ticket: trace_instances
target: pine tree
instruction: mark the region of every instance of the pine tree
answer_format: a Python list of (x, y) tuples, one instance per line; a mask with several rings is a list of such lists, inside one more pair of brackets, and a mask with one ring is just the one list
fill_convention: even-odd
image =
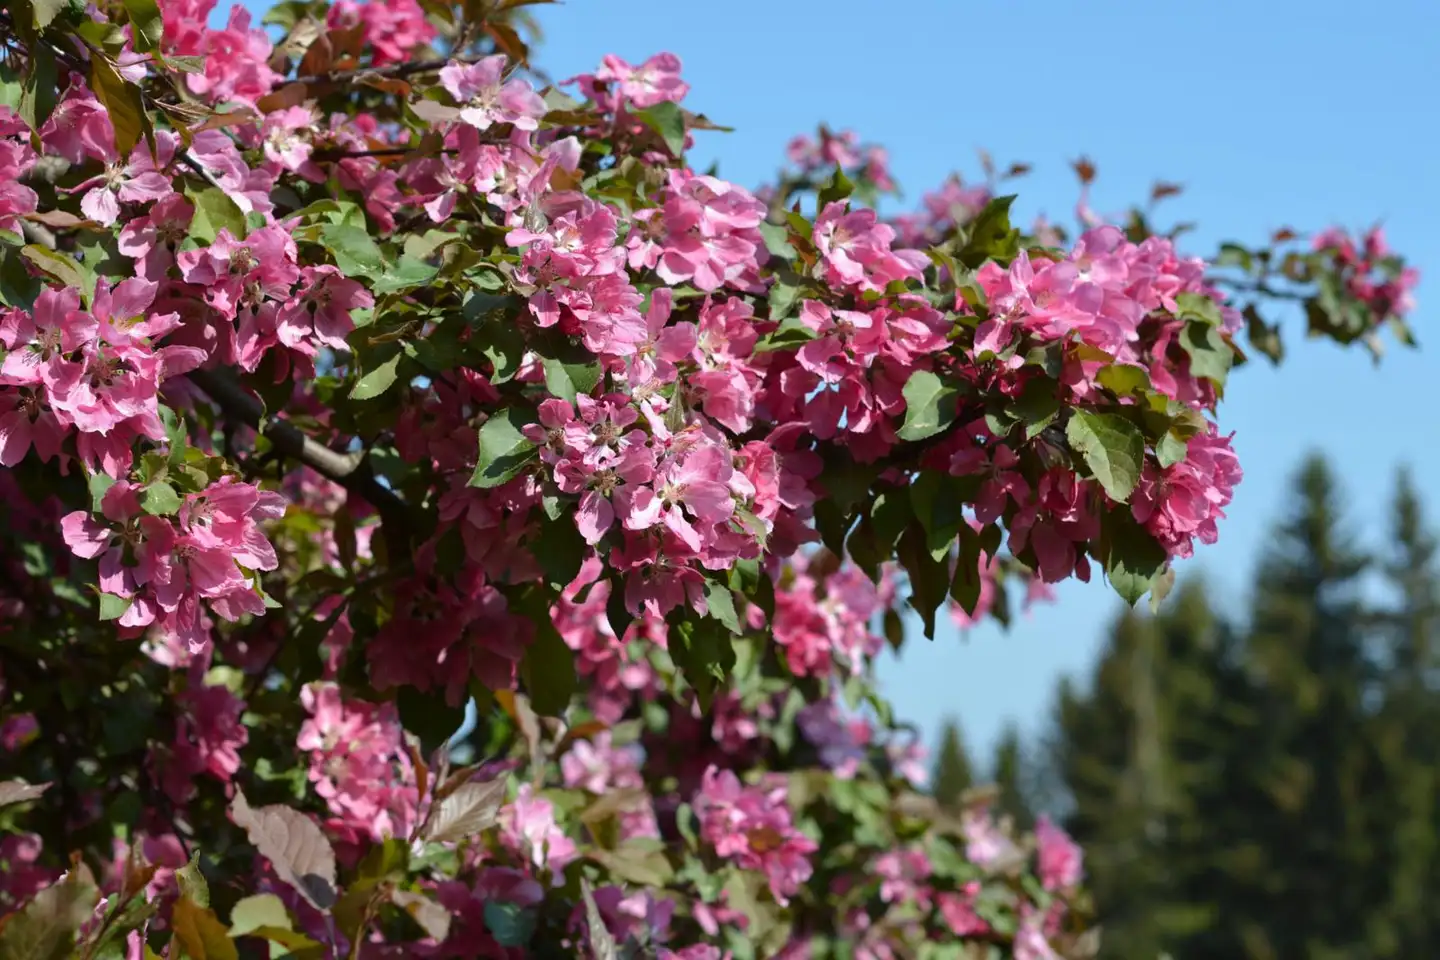
[(1387, 858), (1385, 901), (1371, 926), (1375, 955), (1403, 957), (1432, 954), (1440, 943), (1440, 920), (1430, 901), (1440, 879), (1440, 805), (1435, 801), (1440, 785), (1440, 750), (1433, 733), (1440, 728), (1440, 691), (1437, 687), (1437, 657), (1440, 653), (1440, 566), (1437, 562), (1437, 540), (1426, 524), (1423, 508), (1407, 470), (1397, 476), (1389, 541), (1383, 569), (1395, 599), (1393, 605), (1377, 618), (1387, 655), (1384, 701), (1372, 723), (1390, 791), (1373, 797), (1372, 829)]
[(957, 720), (949, 717), (943, 726), (940, 746), (932, 778), (933, 795), (942, 806), (952, 809), (958, 808), (962, 796), (973, 784), (972, 767)]
[(1376, 936), (1369, 928), (1386, 885), (1385, 866), (1374, 828), (1374, 797), (1388, 788), (1365, 698), (1377, 689), (1379, 672), (1367, 644), (1360, 578), (1369, 564), (1345, 526), (1336, 482), (1323, 458), (1311, 456), (1298, 471), (1294, 485), (1295, 507), (1277, 528), (1259, 566), (1246, 655), (1259, 689), (1255, 704), (1258, 720), (1247, 757), (1231, 774), (1232, 791), (1241, 795), (1229, 810), (1235, 832), (1227, 849), (1236, 857), (1226, 865), (1225, 888), (1233, 894), (1233, 924), (1243, 932), (1245, 955), (1257, 957), (1358, 957), (1370, 955), (1364, 944)]
[(1028, 799), (1027, 772), (1021, 737), (1018, 729), (1013, 723), (1006, 726), (997, 742), (992, 768), (992, 780), (998, 792), (995, 806), (998, 812), (1011, 818), (1018, 828), (1027, 830), (1034, 826), (1035, 818)]
[(1117, 619), (1088, 691), (1081, 693), (1068, 681), (1061, 684), (1048, 754), (1053, 771), (1065, 782), (1074, 805), (1066, 824), (1085, 849), (1087, 872), (1104, 931), (1104, 956), (1154, 957), (1167, 950), (1176, 958), (1205, 955), (1185, 950), (1203, 934), (1224, 926), (1213, 886), (1217, 810), (1211, 809), (1206, 793), (1224, 781), (1227, 749), (1243, 739), (1232, 732), (1244, 714), (1225, 707), (1225, 696), (1243, 700), (1244, 676), (1237, 666), (1233, 635), (1211, 610), (1203, 581), (1183, 582), (1161, 616), (1152, 619), (1127, 610)]

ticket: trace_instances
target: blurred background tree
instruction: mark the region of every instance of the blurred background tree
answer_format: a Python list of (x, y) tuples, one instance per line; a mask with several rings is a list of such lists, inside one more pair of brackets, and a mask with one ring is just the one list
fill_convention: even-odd
[[(1102, 956), (1269, 960), (1348, 960), (1431, 957), (1440, 950), (1440, 746), (1433, 733), (1440, 726), (1440, 547), (1409, 473), (1397, 476), (1389, 529), (1368, 548), (1349, 521), (1344, 489), (1331, 466), (1317, 454), (1302, 462), (1255, 571), (1249, 610), (1196, 577), (1183, 581), (1155, 615), (1127, 610), (1112, 623), (1106, 645), (1087, 683), (1063, 680), (1056, 690), (1051, 728), (1041, 742), (1027, 745), (1013, 728), (1001, 738), (990, 771), (1004, 812), (1027, 824), (1041, 811), (1059, 818), (1086, 850), (1086, 869), (1104, 929)], [(957, 727), (951, 724), (942, 737), (934, 784), (938, 797), (951, 803), (971, 771)]]

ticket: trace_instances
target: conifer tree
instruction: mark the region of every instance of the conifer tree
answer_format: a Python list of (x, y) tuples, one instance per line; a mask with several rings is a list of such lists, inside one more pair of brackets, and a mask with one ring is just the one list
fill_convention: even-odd
[(948, 718), (943, 726), (940, 746), (932, 778), (932, 788), (934, 795), (942, 806), (952, 809), (957, 807), (964, 792), (973, 785), (973, 770), (958, 722), (955, 718)]

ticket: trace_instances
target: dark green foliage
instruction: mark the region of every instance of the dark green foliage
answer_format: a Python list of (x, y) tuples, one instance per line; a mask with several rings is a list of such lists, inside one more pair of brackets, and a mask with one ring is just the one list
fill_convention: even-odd
[[(1086, 867), (1105, 934), (1102, 956), (1197, 958), (1403, 958), (1435, 956), (1440, 948), (1440, 911), (1432, 895), (1440, 876), (1440, 689), (1436, 659), (1440, 634), (1440, 571), (1417, 491), (1402, 473), (1384, 549), (1371, 559), (1348, 529), (1341, 492), (1328, 466), (1317, 456), (1297, 471), (1292, 500), (1258, 565), (1247, 625), (1219, 614), (1235, 605), (1191, 579), (1156, 618), (1127, 612), (1119, 618), (1086, 690), (1066, 681), (1057, 693), (1054, 730), (1047, 752), (1050, 792), (1066, 797), (1066, 825), (1086, 850)], [(1386, 589), (1377, 592), (1371, 573), (1383, 576)]]

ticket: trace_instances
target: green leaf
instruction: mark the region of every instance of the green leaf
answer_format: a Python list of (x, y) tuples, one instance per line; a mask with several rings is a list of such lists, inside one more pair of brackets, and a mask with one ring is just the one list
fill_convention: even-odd
[(468, 486), (485, 489), (493, 488), (511, 480), (521, 472), (538, 451), (536, 445), (522, 434), (521, 429), (534, 420), (530, 412), (511, 406), (494, 414), (479, 430), (479, 451), (477, 464)]
[(1177, 316), (1182, 319), (1197, 319), (1216, 328), (1223, 326), (1223, 318), (1218, 304), (1211, 298), (1202, 294), (1192, 293), (1181, 293), (1176, 295)]
[(958, 495), (954, 479), (934, 471), (922, 471), (912, 483), (909, 490), (913, 514), (925, 531), (927, 548), (937, 560), (944, 557), (962, 528), (966, 527), (963, 511), (967, 498)]
[(685, 122), (682, 111), (675, 102), (665, 101), (639, 112), (637, 116), (642, 122), (661, 137), (672, 156), (679, 158), (683, 155), (686, 137)]
[(1143, 367), (1121, 363), (1113, 363), (1101, 369), (1096, 376), (1096, 381), (1119, 396), (1130, 395), (1148, 390), (1151, 385), (1148, 373)]
[(675, 632), (679, 642), (670, 645), (671, 656), (687, 682), (695, 691), (702, 710), (709, 711), (716, 689), (727, 680), (735, 665), (736, 657), (732, 636), (717, 620), (707, 618), (699, 621), (687, 620), (680, 623)]
[(207, 245), (214, 242), (221, 229), (227, 230), (232, 237), (242, 240), (247, 234), (246, 217), (234, 200), (220, 188), (210, 187), (199, 189), (186, 185), (185, 194), (195, 208), (188, 235), (198, 243)]
[(1155, 445), (1158, 462), (1162, 468), (1167, 468), (1185, 459), (1188, 451), (1188, 441), (1168, 430)]
[(67, 254), (32, 244), (24, 247), (20, 254), (42, 272), (65, 286), (82, 290), (86, 289), (84, 272), (78, 263)]
[(590, 393), (599, 382), (603, 374), (603, 370), (598, 360), (587, 362), (567, 362), (558, 358), (545, 357), (543, 361), (546, 388), (553, 395), (573, 404), (578, 395)]
[(934, 373), (922, 370), (915, 370), (905, 384), (902, 391), (906, 404), (905, 421), (897, 434), (900, 439), (910, 441), (925, 439), (940, 432), (953, 422), (957, 414), (958, 389), (944, 382)]
[(1225, 341), (1218, 328), (1202, 322), (1192, 320), (1187, 323), (1180, 336), (1180, 345), (1190, 357), (1190, 371), (1197, 376), (1206, 377), (1223, 386), (1234, 359), (1234, 352)]
[(612, 851), (594, 850), (589, 857), (605, 867), (614, 879), (644, 886), (657, 887), (663, 886), (673, 878), (675, 872), (665, 855), (663, 846), (656, 839), (639, 837), (627, 841)]
[(91, 56), (90, 85), (97, 98), (107, 111), (114, 130), (116, 148), (121, 157), (127, 157), (142, 137), (153, 138), (153, 132), (138, 85), (124, 79), (110, 60), (102, 54), (92, 51)]
[(909, 602), (922, 618), (926, 639), (934, 639), (936, 626), (935, 614), (947, 596), (949, 588), (949, 574), (945, 562), (935, 558), (928, 546), (926, 530), (917, 522), (911, 524), (902, 535), (897, 553), (898, 558), (907, 572), (911, 590)]
[(153, 516), (172, 516), (179, 512), (183, 502), (174, 488), (164, 481), (156, 481), (145, 487), (140, 497), (140, 503), (145, 512)]
[[(759, 340), (754, 347), (754, 353), (762, 353), (799, 346), (817, 338), (817, 334), (797, 316), (791, 315), (781, 321), (779, 327)], [(772, 295), (781, 287), (778, 283), (771, 291)], [(787, 314), (791, 308), (788, 304), (784, 310)], [(799, 288), (790, 288), (798, 295)], [(774, 305), (772, 301), (772, 319), (774, 316)]]
[(57, 101), (57, 68), (53, 51), (45, 44), (36, 44), (30, 55), (28, 67), (22, 82), (18, 113), (32, 131), (38, 133), (51, 116)]
[(70, 956), (80, 927), (91, 915), (99, 899), (99, 892), (89, 878), (89, 870), (76, 870), (67, 879), (41, 890), (18, 911), (7, 916), (4, 926), (0, 928), (0, 956), (8, 960), (60, 960)]
[(992, 199), (970, 225), (966, 244), (958, 253), (956, 259), (966, 267), (977, 268), (990, 259), (1006, 263), (1019, 252), (1019, 231), (1011, 227), (1009, 211), (1016, 197), (1012, 195)]
[(1144, 456), (1144, 439), (1138, 428), (1128, 420), (1118, 414), (1098, 414), (1084, 410), (1076, 410), (1067, 426), (1066, 435), (1073, 448), (1080, 452), (1091, 472), (1112, 500), (1123, 503), (1127, 501), (1139, 480)]
[(105, 621), (116, 620), (127, 612), (133, 604), (133, 599), (102, 592), (99, 596), (100, 604), (100, 620)]
[(1121, 507), (1110, 511), (1102, 518), (1102, 531), (1098, 557), (1112, 586), (1127, 603), (1133, 605), (1148, 592), (1165, 569), (1167, 558), (1165, 551), (1134, 518), (1128, 508)]
[(260, 894), (243, 898), (235, 904), (231, 911), (229, 936), (233, 938), (252, 933), (260, 928), (267, 927), (282, 929), (291, 929), (293, 924), (283, 903), (278, 896), (271, 894)]
[(134, 49), (140, 52), (148, 52), (157, 48), (160, 44), (163, 32), (163, 22), (156, 0), (123, 0), (130, 21)]
[(1059, 416), (1060, 402), (1057, 383), (1045, 377), (1036, 376), (1028, 380), (1015, 400), (1012, 411), (1025, 426), (1026, 439), (1033, 439), (1045, 430)]
[(399, 365), (403, 358), (403, 354), (397, 353), (370, 371), (358, 381), (352, 389), (350, 395), (351, 400), (368, 400), (381, 396), (395, 384), (398, 378)]
[(759, 227), (767, 249), (772, 255), (787, 260), (795, 260), (799, 256), (796, 250), (789, 242), (789, 230), (786, 226), (762, 222)]
[(822, 212), (830, 203), (848, 199), (854, 190), (854, 185), (838, 164), (829, 179), (818, 193), (818, 208), (817, 213)]
[(950, 584), (949, 594), (967, 615), (973, 616), (980, 596), (984, 576), (980, 568), (982, 547), (980, 535), (965, 523), (959, 532), (959, 548), (953, 577)]
[(192, 854), (188, 863), (176, 871), (175, 876), (182, 896), (187, 897), (200, 907), (210, 907), (208, 884), (199, 866), (199, 851), (195, 850)]
[(483, 918), (486, 927), (499, 945), (503, 947), (525, 947), (534, 935), (536, 924), (536, 913), (517, 904), (495, 900), (487, 900), (483, 908)]
[(531, 552), (545, 573), (547, 582), (557, 587), (564, 587), (574, 580), (583, 562), (587, 545), (575, 524), (572, 516), (561, 516), (542, 524), (537, 536), (528, 543)]
[(738, 635), (744, 632), (736, 610), (733, 594), (727, 586), (718, 581), (708, 580), (705, 587), (708, 615), (718, 621), (732, 633)]
[(520, 672), (530, 696), (533, 709), (542, 716), (558, 717), (563, 716), (578, 685), (574, 653), (556, 630), (545, 598), (538, 593), (525, 607), (535, 628), (535, 635), (526, 651), (520, 667)]
[[(38, 31), (44, 29), (69, 5), (66, 0), (31, 0), (31, 4), (34, 28)], [(11, 10), (14, 11), (14, 5), (11, 5)]]
[(401, 256), (394, 265), (387, 268), (384, 273), (374, 280), (371, 286), (372, 292), (376, 295), (400, 291), (428, 284), (435, 278), (438, 268), (422, 261), (408, 256)]
[(346, 224), (324, 224), (320, 231), (320, 241), (332, 255), (341, 272), (352, 278), (361, 278), (376, 281), (390, 269), (385, 257), (376, 242), (364, 228)]
[[(779, 321), (785, 319), (793, 312), (800, 300), (803, 292), (801, 287), (778, 276), (767, 294), (770, 319)], [(768, 342), (781, 331), (777, 330), (765, 338)], [(815, 338), (813, 333), (797, 342)], [(809, 330), (801, 325), (797, 321), (796, 325), (801, 329)], [(768, 349), (777, 349), (777, 346), (772, 346)]]

